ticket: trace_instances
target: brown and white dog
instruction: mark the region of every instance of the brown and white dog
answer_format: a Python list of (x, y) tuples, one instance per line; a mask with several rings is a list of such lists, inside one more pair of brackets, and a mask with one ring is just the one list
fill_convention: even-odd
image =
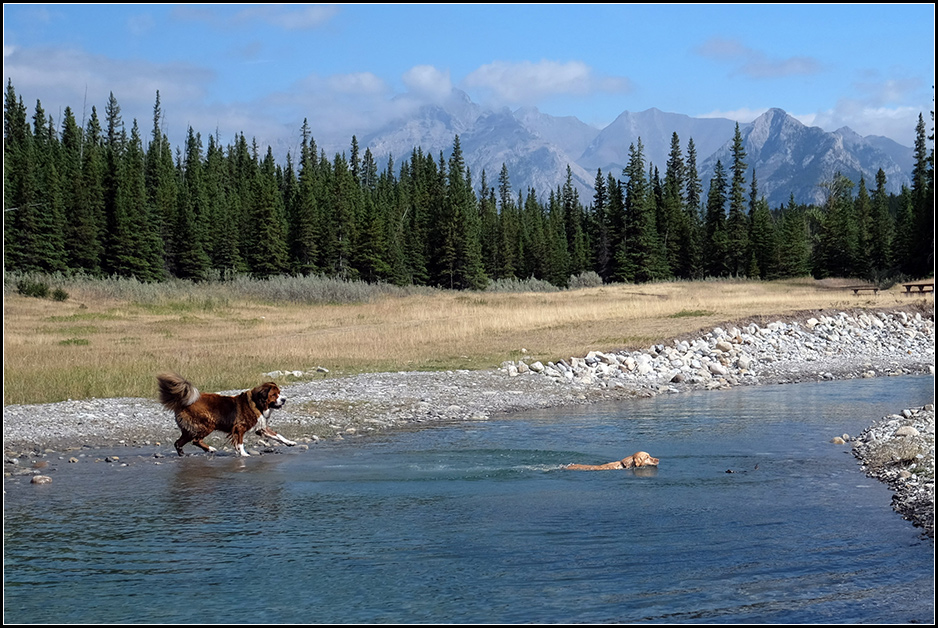
[(268, 382), (234, 396), (226, 396), (213, 393), (202, 393), (186, 379), (174, 373), (162, 373), (157, 376), (160, 403), (166, 408), (174, 412), (176, 422), (183, 434), (174, 444), (179, 456), (184, 456), (182, 447), (191, 441), (206, 452), (214, 452), (215, 448), (207, 445), (201, 440), (216, 430), (227, 433), (230, 441), (240, 456), (249, 456), (243, 445), (244, 435), (257, 426), (256, 433), (276, 440), (288, 446), (297, 444), (280, 435), (266, 425), (272, 410), (281, 408), (286, 403), (278, 385), (273, 382)]
[(627, 469), (635, 467), (658, 466), (660, 460), (651, 456), (646, 452), (640, 451), (621, 460), (599, 465), (593, 465), (571, 464), (564, 467), (565, 469), (578, 470), (599, 470), (622, 469)]

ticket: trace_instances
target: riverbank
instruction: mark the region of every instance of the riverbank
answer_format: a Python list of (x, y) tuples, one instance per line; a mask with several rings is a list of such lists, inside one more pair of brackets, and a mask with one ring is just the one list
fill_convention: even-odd
[[(376, 373), (343, 378), (289, 371), (257, 375), (280, 382), (288, 403), (272, 417), (271, 425), (305, 449), (322, 439), (361, 437), (370, 433), (457, 421), (483, 420), (497, 415), (531, 409), (741, 386), (915, 374), (934, 374), (935, 338), (933, 313), (911, 309), (894, 311), (812, 312), (790, 321), (741, 321), (634, 352), (594, 352), (546, 363), (522, 360), (504, 363), (498, 370)], [(157, 456), (174, 455), (171, 443), (177, 436), (173, 418), (153, 400), (134, 398), (74, 400), (42, 405), (12, 405), (4, 408), (5, 473), (40, 473), (30, 468), (37, 457), (70, 458), (75, 450), (132, 447), (154, 448)], [(273, 444), (255, 440), (247, 444), (249, 452), (274, 451)], [(232, 455), (218, 433), (209, 442)], [(930, 452), (933, 469), (934, 448)]]

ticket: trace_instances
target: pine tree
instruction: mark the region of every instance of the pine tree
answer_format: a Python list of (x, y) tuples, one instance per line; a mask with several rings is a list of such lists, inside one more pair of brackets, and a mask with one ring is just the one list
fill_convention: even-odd
[(59, 272), (66, 269), (66, 259), (64, 243), (64, 211), (63, 182), (58, 169), (60, 146), (52, 119), (47, 117), (37, 100), (33, 131), (36, 171), (36, 183), (37, 201), (34, 211), (39, 236), (35, 241), (35, 247), (32, 254), (43, 272)]
[(871, 200), (867, 191), (865, 179), (861, 173), (858, 185), (858, 190), (853, 209), (857, 227), (857, 249), (855, 259), (855, 272), (858, 277), (871, 278), (871, 261), (870, 252), (872, 212)]
[(918, 277), (933, 276), (935, 259), (934, 220), (935, 209), (934, 196), (934, 153), (928, 154), (925, 126), (921, 113), (916, 128), (916, 138), (914, 144), (914, 163), (912, 175), (912, 207), (914, 227), (916, 234), (909, 252), (910, 258), (905, 265), (911, 275)]
[(449, 162), (448, 175), (447, 201), (449, 205), (448, 214), (455, 219), (456, 252), (455, 281), (453, 287), (478, 290), (484, 288), (488, 281), (483, 269), (481, 247), (481, 228), (476, 198), (472, 188), (471, 175), (465, 166), (458, 135), (454, 139), (453, 149)]
[(664, 230), (658, 233), (664, 237), (664, 246), (669, 268), (675, 276), (685, 279), (690, 278), (692, 274), (691, 264), (693, 260), (692, 254), (691, 229), (685, 207), (686, 168), (682, 154), (677, 133), (672, 133), (671, 148), (667, 162), (662, 193), (662, 215), (664, 219)]
[(749, 276), (753, 278), (770, 279), (776, 278), (779, 273), (779, 256), (776, 233), (776, 228), (768, 204), (763, 197), (754, 202), (750, 222), (750, 232), (748, 238), (751, 252), (750, 257), (751, 262)]
[(484, 273), (490, 278), (494, 280), (501, 278), (500, 249), (501, 241), (499, 231), (499, 218), (497, 208), (497, 202), (494, 189), (489, 187), (485, 170), (483, 169), (481, 177), (480, 190), (478, 199), (480, 226), (480, 241), (482, 262)]
[(305, 118), (301, 129), (302, 139), (296, 197), (292, 210), (288, 216), (288, 226), (289, 242), (294, 271), (303, 275), (308, 275), (317, 271), (317, 260), (321, 234), (318, 218), (318, 198), (320, 194), (317, 188), (319, 184), (315, 150), (315, 142), (311, 140), (308, 123)]
[(499, 203), (499, 222), (498, 271), (496, 276), (502, 278), (513, 278), (517, 276), (519, 266), (521, 227), (520, 206), (513, 201), (509, 173), (507, 167), (503, 162), (500, 173), (498, 193)]
[(286, 269), (286, 254), (285, 219), (282, 199), (279, 193), (276, 175), (276, 166), (270, 148), (257, 171), (253, 183), (252, 205), (250, 209), (250, 220), (254, 227), (251, 237), (251, 245), (246, 255), (251, 274), (258, 278), (267, 278), (283, 273)]
[(612, 225), (609, 216), (609, 198), (607, 193), (606, 182), (601, 170), (597, 168), (597, 173), (594, 183), (594, 194), (591, 215), (593, 250), (593, 267), (605, 283), (611, 280), (613, 269), (613, 255), (611, 229)]
[(809, 275), (811, 268), (811, 248), (808, 230), (803, 209), (796, 205), (793, 194), (791, 194), (788, 206), (781, 211), (778, 243), (779, 259), (778, 273), (779, 277), (799, 277)]
[(903, 184), (898, 200), (898, 206), (896, 211), (895, 228), (892, 255), (899, 272), (906, 276), (916, 276), (918, 272), (918, 265), (914, 254), (916, 238), (920, 236), (916, 229), (915, 202), (914, 194), (911, 189)]
[(26, 108), (21, 99), (17, 99), (12, 83), (8, 81), (4, 107), (4, 262), (6, 269), (18, 271), (41, 271), (41, 261), (36, 256), (38, 241), (42, 237), (38, 212), (40, 202), (37, 179), (37, 164), (34, 139), (27, 120)]
[(625, 191), (626, 240), (629, 246), (625, 249), (617, 251), (617, 276), (626, 281), (645, 282), (662, 279), (666, 270), (666, 261), (661, 258), (661, 249), (657, 231), (655, 199), (655, 190), (645, 177), (644, 166), (643, 145), (639, 137), (636, 145), (630, 145), (630, 160), (623, 173), (626, 178)]
[(696, 150), (692, 137), (688, 140), (687, 155), (685, 162), (685, 215), (684, 224), (687, 231), (685, 255), (688, 261), (689, 277), (695, 279), (701, 279), (704, 274), (704, 268), (702, 252), (702, 223), (701, 219), (702, 197), (702, 185), (697, 169), (697, 159)]
[(568, 257), (567, 277), (579, 275), (589, 268), (589, 249), (588, 234), (585, 228), (585, 212), (579, 200), (578, 192), (573, 184), (572, 177), (572, 170), (568, 164), (566, 180), (560, 191), (559, 197), (563, 210), (564, 226), (566, 249)]
[(170, 143), (162, 128), (163, 117), (159, 92), (157, 91), (153, 114), (153, 126), (146, 154), (146, 169), (145, 174), (147, 195), (151, 219), (154, 223), (154, 231), (159, 234), (160, 240), (158, 247), (162, 256), (163, 274), (174, 275), (176, 253), (173, 247), (175, 243), (174, 231), (178, 220), (176, 203), (178, 198), (177, 180)]
[(857, 277), (857, 258), (858, 234), (851, 191), (853, 184), (849, 179), (838, 172), (833, 179), (822, 184), (828, 192), (828, 197), (824, 207), (818, 238), (818, 246), (816, 250), (815, 277), (835, 276), (840, 277)]
[(180, 166), (182, 171), (179, 192), (177, 220), (172, 249), (176, 254), (174, 265), (177, 276), (184, 279), (203, 279), (210, 267), (210, 261), (206, 248), (205, 218), (207, 201), (203, 181), (202, 146), (200, 137), (190, 126), (187, 137), (184, 162)]
[(206, 252), (209, 256), (211, 267), (220, 272), (223, 277), (227, 273), (234, 273), (245, 270), (245, 264), (239, 246), (239, 224), (236, 215), (231, 214), (231, 191), (229, 183), (229, 168), (224, 152), (216, 137), (210, 135), (203, 167), (203, 182), (206, 204)]
[(873, 193), (871, 204), (869, 255), (871, 271), (875, 275), (888, 275), (893, 265), (892, 249), (893, 229), (893, 219), (889, 211), (889, 201), (886, 189), (886, 174), (880, 167), (876, 176), (876, 188)]
[(730, 275), (741, 276), (745, 275), (749, 260), (748, 232), (749, 230), (747, 217), (744, 208), (745, 200), (744, 193), (746, 165), (745, 160), (746, 154), (737, 122), (734, 136), (732, 149), (733, 161), (731, 168), (732, 176), (730, 185), (729, 210), (726, 221), (727, 233), (727, 253)]
[(726, 185), (725, 172), (719, 159), (715, 167), (707, 198), (706, 214), (704, 222), (704, 233), (702, 249), (705, 272), (709, 277), (723, 277), (729, 272), (728, 259), (728, 249), (729, 243), (727, 231), (725, 207), (726, 201)]

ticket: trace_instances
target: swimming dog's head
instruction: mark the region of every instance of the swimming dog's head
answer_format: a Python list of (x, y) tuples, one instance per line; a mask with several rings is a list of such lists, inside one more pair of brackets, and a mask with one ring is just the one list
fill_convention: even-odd
[(658, 466), (659, 462), (658, 458), (653, 457), (645, 451), (640, 451), (622, 460), (622, 465), (626, 468), (652, 466)]

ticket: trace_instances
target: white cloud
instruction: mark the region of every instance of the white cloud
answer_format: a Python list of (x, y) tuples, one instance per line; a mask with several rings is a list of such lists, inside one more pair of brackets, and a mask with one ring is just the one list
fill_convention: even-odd
[(596, 75), (588, 65), (579, 61), (559, 62), (543, 60), (536, 63), (528, 61), (517, 63), (498, 61), (481, 66), (466, 77), (462, 83), (469, 88), (477, 88), (489, 94), (495, 101), (505, 104), (532, 104), (544, 97), (559, 95), (588, 95), (594, 93), (624, 93), (630, 91), (631, 87), (629, 80), (623, 77), (605, 77)]
[(771, 78), (812, 75), (821, 72), (822, 64), (814, 58), (806, 56), (794, 56), (786, 58), (772, 58), (761, 51), (748, 47), (736, 40), (719, 38), (712, 38), (695, 49), (702, 56), (730, 63), (736, 67), (731, 74), (748, 76), (752, 78)]
[(405, 72), (402, 78), (405, 85), (412, 94), (418, 97), (423, 97), (435, 101), (448, 97), (452, 91), (452, 84), (449, 71), (442, 70), (430, 65), (418, 65)]

